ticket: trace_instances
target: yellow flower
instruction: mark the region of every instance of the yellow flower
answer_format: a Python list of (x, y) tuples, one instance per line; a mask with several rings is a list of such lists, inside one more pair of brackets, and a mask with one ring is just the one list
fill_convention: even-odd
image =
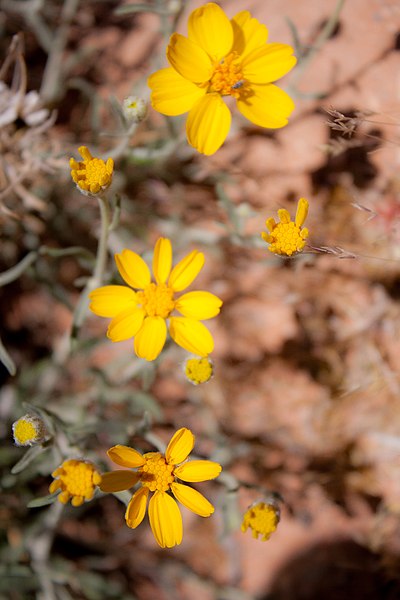
[(80, 506), (85, 501), (91, 500), (94, 494), (95, 488), (101, 481), (101, 476), (96, 470), (93, 464), (89, 462), (81, 460), (70, 459), (66, 461), (51, 474), (55, 479), (51, 484), (48, 492), (53, 493), (60, 489), (62, 491), (58, 496), (58, 501), (65, 505), (72, 497), (71, 504), (74, 506)]
[(261, 232), (261, 236), (269, 245), (268, 249), (275, 254), (291, 256), (295, 253), (303, 250), (309, 233), (307, 228), (302, 228), (307, 216), (309, 206), (308, 201), (304, 198), (300, 198), (298, 203), (295, 221), (291, 221), (290, 213), (285, 209), (278, 210), (280, 222), (277, 224), (273, 218), (267, 218), (266, 225), (270, 233)]
[(201, 494), (191, 487), (184, 485), (177, 480), (191, 483), (214, 479), (219, 475), (222, 469), (218, 463), (206, 460), (185, 461), (194, 447), (194, 436), (190, 430), (181, 427), (174, 435), (167, 446), (165, 456), (159, 452), (151, 452), (143, 454), (127, 446), (117, 445), (107, 451), (112, 461), (118, 465), (136, 470), (119, 470), (103, 474), (100, 489), (105, 492), (116, 492), (129, 489), (140, 481), (141, 486), (134, 494), (127, 507), (125, 517), (128, 527), (134, 529), (141, 523), (145, 515), (149, 493), (154, 492), (148, 506), (150, 526), (157, 542), (162, 547), (172, 547), (181, 543), (183, 534), (182, 517), (178, 506), (174, 498), (194, 513), (204, 517), (210, 516), (214, 511), (213, 505)]
[(14, 441), (17, 446), (30, 446), (44, 442), (48, 434), (44, 421), (37, 416), (27, 414), (22, 417), (12, 424)]
[(296, 59), (292, 54), (293, 50), (289, 45), (278, 43), (267, 43), (268, 30), (246, 11), (239, 12), (231, 21), (216, 3), (208, 3), (190, 13), (188, 24), (188, 38), (176, 33), (171, 36), (166, 52), (170, 67), (158, 71), (149, 77), (148, 83), (152, 91), (151, 102), (156, 111), (166, 115), (175, 116), (189, 112), (186, 127), (187, 138), (190, 145), (203, 154), (210, 155), (216, 152), (224, 142), (230, 128), (232, 114), (222, 98), (234, 97), (238, 109), (243, 116), (258, 126), (270, 128), (280, 128), (286, 125), (289, 117), (294, 108), (294, 103), (286, 93), (272, 83), (290, 71), (296, 63)]
[(276, 529), (280, 519), (280, 512), (278, 507), (273, 504), (262, 502), (257, 502), (248, 508), (244, 515), (241, 530), (245, 533), (250, 526), (253, 538), (258, 539), (258, 535), (262, 535), (261, 540), (266, 541)]
[[(106, 334), (114, 343), (134, 337), (134, 349), (137, 356), (152, 361), (159, 355), (166, 341), (168, 319), (169, 323), (169, 332), (174, 341), (189, 352), (201, 356), (206, 356), (212, 352), (214, 345), (212, 336), (201, 320), (211, 319), (219, 313), (222, 302), (217, 296), (205, 291), (193, 291), (176, 298), (176, 293), (186, 289), (197, 276), (204, 264), (204, 254), (195, 250), (182, 259), (172, 270), (172, 247), (169, 239), (160, 238), (155, 245), (153, 261), (153, 270), (155, 282), (151, 282), (151, 273), (143, 259), (133, 251), (126, 249), (114, 256), (120, 274), (129, 287), (117, 285), (104, 286), (90, 293), (90, 309), (98, 316), (112, 318)], [(178, 311), (184, 316), (171, 316), (174, 310)], [(136, 293), (132, 288), (141, 290)]]
[(106, 162), (99, 158), (93, 158), (88, 148), (82, 145), (78, 150), (82, 157), (83, 161), (78, 162), (73, 158), (70, 159), (71, 174), (72, 179), (76, 183), (79, 190), (86, 195), (96, 195), (109, 187), (112, 181), (114, 162), (112, 158), (108, 158)]
[(184, 370), (185, 370), (185, 374), (188, 380), (195, 385), (201, 384), (209, 381), (213, 375), (213, 364), (210, 358), (206, 357), (201, 358), (189, 358), (186, 360)]

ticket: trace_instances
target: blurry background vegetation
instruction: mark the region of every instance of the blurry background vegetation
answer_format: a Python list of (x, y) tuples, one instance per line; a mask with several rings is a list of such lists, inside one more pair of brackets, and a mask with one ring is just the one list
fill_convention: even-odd
[[(1, 0), (0, 165), (0, 198), (1, 414), (0, 596), (14, 600), (191, 599), (246, 600), (250, 598), (270, 599), (399, 598), (400, 509), (399, 308), (400, 270), (399, 91), (398, 87), (400, 11), (397, 1), (357, 0), (348, 3), (285, 0), (272, 2), (227, 0), (220, 3), (230, 16), (246, 7), (270, 28), (270, 40), (293, 43), (301, 64), (284, 82), (296, 103), (296, 111), (287, 128), (274, 132), (258, 129), (236, 118), (228, 143), (211, 159), (197, 155), (185, 144), (181, 119), (167, 119), (153, 112), (133, 132), (121, 117), (120, 101), (131, 93), (148, 98), (146, 76), (164, 64), (165, 45), (171, 31), (186, 31), (186, 15), (201, 2), (158, 2)], [(130, 342), (113, 345), (105, 336), (106, 322), (90, 315), (80, 324), (75, 310), (94, 265), (100, 223), (97, 202), (78, 193), (69, 176), (68, 160), (83, 143), (97, 156), (116, 158), (112, 195), (120, 221), (110, 235), (106, 281), (118, 281), (111, 256), (127, 246), (148, 258), (159, 235), (172, 239), (176, 260), (193, 248), (205, 251), (207, 261), (198, 285), (224, 298), (223, 313), (210, 324), (216, 341), (214, 380), (203, 386), (191, 387), (180, 368), (186, 354), (171, 344), (155, 364), (136, 359)], [(190, 427), (197, 436), (196, 452), (224, 464), (225, 476), (207, 486), (206, 493), (217, 509), (207, 521), (185, 513), (183, 545), (170, 551), (157, 548), (146, 522), (133, 532), (125, 526), (123, 505), (110, 494), (77, 508), (45, 503), (53, 469), (71, 454), (92, 460), (101, 468), (107, 468), (105, 449), (118, 442), (150, 450), (154, 439), (166, 440), (180, 426)], [(300, 195), (310, 199), (310, 250), (287, 262), (271, 255), (258, 236), (266, 219), (284, 205), (293, 214)], [(283, 497), (281, 525), (269, 541), (263, 544), (240, 532), (240, 515), (252, 501), (272, 491)], [(42, 447), (28, 450), (12, 445), (11, 424), (32, 409), (40, 412), (56, 435)]]

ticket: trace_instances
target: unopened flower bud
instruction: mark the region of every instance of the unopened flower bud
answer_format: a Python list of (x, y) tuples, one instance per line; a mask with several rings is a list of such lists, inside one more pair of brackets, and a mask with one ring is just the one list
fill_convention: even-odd
[(141, 98), (137, 96), (129, 96), (123, 100), (122, 107), (124, 115), (128, 123), (138, 123), (142, 121), (146, 118), (148, 110), (148, 106), (146, 102)]

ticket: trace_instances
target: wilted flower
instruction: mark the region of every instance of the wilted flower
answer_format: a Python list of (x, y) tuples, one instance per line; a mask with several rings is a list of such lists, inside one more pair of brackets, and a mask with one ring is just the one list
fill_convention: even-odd
[(108, 450), (108, 456), (118, 465), (135, 470), (119, 470), (103, 474), (100, 489), (105, 492), (116, 492), (129, 489), (139, 482), (141, 486), (134, 494), (127, 507), (125, 517), (128, 527), (134, 529), (141, 523), (145, 515), (147, 503), (150, 492), (154, 492), (149, 503), (149, 519), (151, 528), (157, 542), (162, 547), (172, 547), (181, 543), (183, 534), (182, 517), (175, 499), (199, 516), (208, 517), (214, 512), (214, 507), (204, 496), (194, 489), (177, 481), (181, 480), (190, 483), (214, 479), (221, 473), (221, 467), (218, 463), (206, 460), (196, 460), (185, 462), (194, 446), (194, 436), (189, 429), (181, 428), (174, 435), (168, 445), (164, 455), (159, 452), (150, 452), (142, 454), (130, 447), (118, 445)]
[(261, 540), (266, 541), (276, 529), (280, 519), (280, 511), (275, 503), (269, 503), (262, 501), (257, 501), (248, 508), (244, 515), (241, 530), (245, 533), (249, 527), (252, 531), (252, 535), (256, 540), (260, 534), (261, 536)]
[(186, 377), (189, 381), (195, 385), (201, 384), (209, 381), (213, 375), (213, 363), (209, 357), (205, 357), (201, 358), (188, 358), (185, 362), (184, 369)]
[(190, 13), (188, 24), (188, 38), (176, 33), (171, 36), (167, 50), (167, 58), (171, 66), (158, 71), (149, 77), (148, 83), (152, 91), (151, 100), (153, 108), (163, 114), (173, 116), (189, 112), (186, 125), (187, 138), (190, 145), (203, 154), (210, 155), (216, 152), (223, 143), (230, 129), (231, 113), (223, 98), (233, 97), (241, 114), (256, 125), (269, 128), (281, 128), (287, 124), (289, 116), (294, 108), (294, 103), (286, 93), (272, 83), (290, 71), (297, 62), (289, 45), (278, 43), (267, 43), (268, 30), (246, 11), (239, 12), (231, 21), (216, 3), (207, 3)]
[[(204, 254), (195, 250), (182, 259), (171, 271), (172, 261), (172, 247), (169, 239), (160, 238), (155, 245), (153, 261), (153, 270), (155, 282), (151, 282), (151, 274), (147, 265), (141, 257), (133, 251), (126, 249), (114, 256), (120, 275), (130, 287), (115, 285), (101, 287), (90, 293), (90, 309), (98, 316), (112, 318), (106, 335), (114, 342), (122, 341), (134, 337), (134, 349), (138, 357), (151, 361), (159, 355), (165, 343), (167, 334), (167, 319), (169, 323), (169, 333), (175, 342), (188, 351), (200, 356), (206, 356), (212, 352), (214, 345), (213, 337), (201, 321), (217, 316), (223, 301), (208, 291), (191, 291), (175, 299), (176, 293), (186, 289), (197, 276), (204, 264)], [(171, 316), (174, 310), (179, 312), (184, 316)], [(132, 288), (141, 290), (136, 293)]]
[(11, 89), (2, 81), (0, 81), (0, 127), (3, 127), (14, 122), (19, 118), (23, 120), (27, 126), (32, 127), (42, 124), (50, 116), (50, 111), (46, 108), (44, 108), (39, 94), (33, 90), (22, 94), (20, 90), (16, 91)]
[(108, 158), (106, 162), (99, 158), (93, 158), (90, 152), (86, 146), (81, 146), (78, 150), (82, 157), (83, 161), (78, 162), (73, 158), (70, 159), (71, 174), (72, 179), (76, 183), (79, 190), (86, 195), (96, 195), (102, 192), (108, 188), (112, 181), (114, 166), (114, 162), (112, 158)]
[(44, 442), (48, 434), (44, 421), (39, 416), (27, 414), (12, 424), (13, 435), (15, 444), (19, 446), (31, 446)]
[(270, 233), (261, 232), (262, 239), (269, 244), (268, 249), (275, 254), (291, 256), (295, 253), (303, 250), (309, 233), (307, 228), (302, 228), (308, 214), (309, 202), (304, 198), (299, 198), (295, 221), (291, 221), (290, 213), (285, 209), (278, 210), (280, 222), (276, 223), (272, 217), (266, 220), (266, 225)]
[(70, 499), (73, 506), (80, 506), (85, 501), (92, 500), (96, 486), (100, 484), (102, 478), (92, 463), (82, 460), (71, 459), (66, 461), (52, 473), (54, 479), (49, 488), (49, 492), (53, 493), (59, 490), (61, 491), (57, 498), (62, 504), (66, 504)]

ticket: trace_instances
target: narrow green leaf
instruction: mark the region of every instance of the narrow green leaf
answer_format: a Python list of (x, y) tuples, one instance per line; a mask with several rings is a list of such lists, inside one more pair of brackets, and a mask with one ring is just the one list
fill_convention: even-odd
[(20, 473), (22, 471), (39, 455), (47, 449), (40, 445), (36, 445), (28, 449), (20, 460), (15, 464), (11, 470), (11, 473), (14, 474)]
[(10, 375), (14, 376), (16, 373), (16, 366), (13, 360), (4, 346), (0, 338), (0, 360), (4, 365), (10, 374)]
[(28, 508), (37, 508), (48, 505), (52, 504), (56, 500), (58, 493), (54, 493), (46, 496), (35, 499), (30, 501), (27, 505)]

